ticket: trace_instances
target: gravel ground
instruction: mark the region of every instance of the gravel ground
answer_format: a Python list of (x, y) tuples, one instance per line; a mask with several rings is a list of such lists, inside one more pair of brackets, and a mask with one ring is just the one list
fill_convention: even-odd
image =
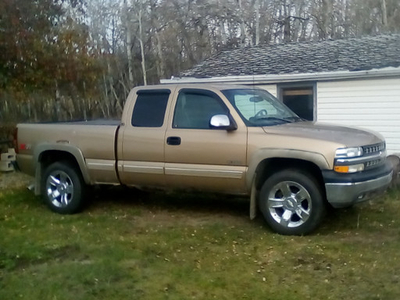
[(31, 184), (32, 184), (34, 180), (33, 177), (31, 177), (20, 172), (16, 172), (15, 171), (11, 172), (7, 172), (1, 173), (0, 171), (0, 190), (6, 189), (7, 188), (11, 188), (26, 187)]

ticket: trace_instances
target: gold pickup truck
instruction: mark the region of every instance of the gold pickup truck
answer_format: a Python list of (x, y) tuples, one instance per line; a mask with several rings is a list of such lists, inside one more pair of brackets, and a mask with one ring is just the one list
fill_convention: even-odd
[(255, 217), (258, 206), (270, 228), (281, 234), (300, 235), (309, 233), (317, 227), (322, 220), (328, 205), (338, 208), (347, 207), (369, 198), (371, 194), (385, 189), (391, 181), (392, 169), (386, 159), (385, 140), (378, 134), (358, 129), (304, 121), (265, 90), (245, 86), (188, 84), (176, 84), (139, 87), (132, 90), (127, 100), (121, 121), (90, 121), (44, 124), (18, 124), (16, 133), (17, 164), (22, 171), (35, 176), (35, 193), (42, 195), (50, 209), (61, 214), (75, 213), (83, 207), (86, 186), (100, 184), (210, 191), (221, 193), (247, 195), (250, 201), (250, 216)]

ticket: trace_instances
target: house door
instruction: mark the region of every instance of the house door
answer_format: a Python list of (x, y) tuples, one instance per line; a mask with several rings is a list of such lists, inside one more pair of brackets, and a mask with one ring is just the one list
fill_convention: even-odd
[(303, 86), (299, 85), (297, 86), (284, 86), (280, 87), (280, 100), (294, 112), (299, 116), (306, 120), (313, 121), (316, 119), (314, 107), (314, 85), (309, 85)]

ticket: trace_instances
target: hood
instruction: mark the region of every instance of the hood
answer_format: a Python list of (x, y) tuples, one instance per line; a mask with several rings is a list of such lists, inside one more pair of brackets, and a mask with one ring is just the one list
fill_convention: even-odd
[(348, 147), (369, 145), (379, 143), (385, 139), (378, 133), (364, 129), (352, 127), (340, 126), (326, 123), (312, 122), (298, 122), (294, 123), (290, 123), (276, 126), (267, 126), (262, 129), (269, 134), (275, 134), (302, 137), (313, 139), (322, 140), (343, 144), (343, 145)]

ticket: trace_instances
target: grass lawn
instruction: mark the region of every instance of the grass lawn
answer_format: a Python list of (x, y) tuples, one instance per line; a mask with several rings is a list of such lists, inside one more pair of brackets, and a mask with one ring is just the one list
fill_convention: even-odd
[[(212, 195), (145, 193), (113, 188), (99, 190), (90, 194), (88, 207), (80, 214), (64, 216), (50, 212), (28, 189), (15, 185), (0, 190), (0, 299), (153, 299), (375, 299), (400, 299), (400, 190), (392, 190), (379, 199), (358, 205), (352, 209), (334, 211), (313, 235), (302, 237), (281, 236), (271, 232), (260, 217), (253, 221), (248, 220), (248, 205), (245, 199)], [(0, 181), (9, 175), (0, 174)]]

